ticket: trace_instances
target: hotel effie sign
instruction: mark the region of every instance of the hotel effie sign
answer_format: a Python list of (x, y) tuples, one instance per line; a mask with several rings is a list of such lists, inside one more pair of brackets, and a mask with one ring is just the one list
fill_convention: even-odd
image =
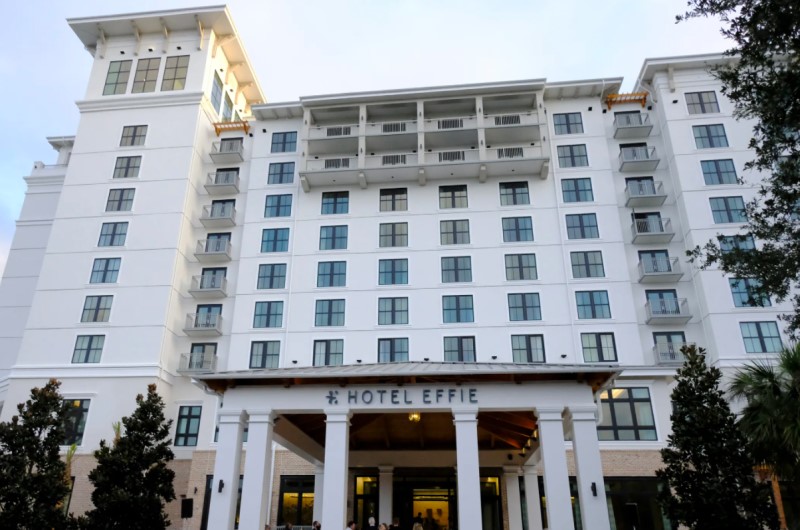
[(446, 388), (404, 389), (375, 389), (330, 390), (325, 397), (328, 405), (381, 406), (410, 406), (433, 405), (466, 404), (478, 404), (478, 393), (477, 388)]

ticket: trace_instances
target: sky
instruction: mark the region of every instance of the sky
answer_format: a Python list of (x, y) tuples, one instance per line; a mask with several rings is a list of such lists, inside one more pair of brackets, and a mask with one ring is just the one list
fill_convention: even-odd
[[(550, 82), (624, 76), (623, 91), (631, 90), (644, 58), (719, 52), (730, 46), (720, 35), (717, 20), (696, 19), (676, 25), (674, 16), (685, 11), (687, 0), (390, 0), (228, 0), (228, 5), (268, 102), (295, 101), (302, 96), (455, 84), (547, 78)], [(7, 104), (0, 122), (0, 269), (2, 272), (26, 189), (23, 177), (29, 175), (34, 161), (54, 164), (56, 156), (45, 137), (75, 134), (79, 117), (75, 102), (84, 96), (92, 58), (66, 23), (67, 18), (211, 5), (201, 0), (27, 0), (10, 2), (6, 7), (5, 45), (0, 48), (0, 68), (6, 81), (0, 84), (0, 100)]]

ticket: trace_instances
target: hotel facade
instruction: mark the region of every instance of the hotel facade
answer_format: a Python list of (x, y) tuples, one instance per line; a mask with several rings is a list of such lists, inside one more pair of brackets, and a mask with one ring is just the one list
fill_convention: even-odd
[(727, 59), (717, 55), (646, 59), (631, 93), (620, 93), (621, 77), (553, 83), (546, 79), (305, 97), (290, 103), (267, 103), (227, 8), (216, 7), (73, 19), (68, 24), (94, 59), (74, 136), (47, 138), (58, 154), (54, 165), (35, 162), (0, 289), (0, 420), (7, 421), (32, 388), (56, 377), (72, 408), (64, 447), (77, 444), (69, 510), (78, 514), (90, 508), (92, 453), (150, 383), (156, 383), (173, 423), (177, 500), (168, 506), (172, 524), (188, 530), (304, 526), (317, 519), (330, 530), (353, 518), (361, 528), (398, 518), (404, 529), (421, 519), (425, 530), (669, 529), (655, 498), (660, 455), (670, 431), (670, 392), (684, 343), (706, 347), (709, 362), (726, 371), (775, 354), (785, 339), (777, 316), (792, 309), (773, 300), (758, 307), (749, 305), (751, 282), (687, 263), (685, 252), (722, 233), (725, 247), (757, 245), (741, 233), (745, 203), (755, 195), (756, 177), (744, 170), (752, 124), (732, 119), (732, 107), (707, 69)]

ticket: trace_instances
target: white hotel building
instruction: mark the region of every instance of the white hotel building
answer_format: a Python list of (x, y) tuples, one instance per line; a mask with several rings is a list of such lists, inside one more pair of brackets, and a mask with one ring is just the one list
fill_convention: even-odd
[[(75, 135), (48, 139), (58, 154), (55, 165), (35, 163), (0, 289), (0, 419), (7, 421), (32, 388), (55, 376), (74, 407), (65, 444), (77, 443), (70, 511), (80, 513), (90, 507), (92, 453), (150, 383), (156, 383), (173, 422), (177, 501), (169, 505), (173, 525), (184, 528), (260, 530), (320, 520), (326, 530), (337, 530), (352, 518), (364, 529), (370, 517), (409, 528), (419, 513), (426, 529), (669, 529), (654, 497), (658, 484), (654, 477), (669, 430), (670, 390), (683, 343), (705, 346), (711, 363), (726, 369), (778, 351), (784, 338), (777, 315), (791, 308), (774, 302), (749, 308), (746, 282), (688, 264), (684, 252), (718, 234), (737, 235), (754, 185), (743, 171), (752, 124), (737, 121), (707, 67), (725, 59), (718, 55), (645, 59), (633, 93), (619, 94), (622, 78), (556, 82), (534, 80), (307, 97), (291, 103), (267, 103), (226, 7), (72, 19), (69, 24), (94, 59)], [(751, 239), (730, 237), (729, 245), (754, 245)]]

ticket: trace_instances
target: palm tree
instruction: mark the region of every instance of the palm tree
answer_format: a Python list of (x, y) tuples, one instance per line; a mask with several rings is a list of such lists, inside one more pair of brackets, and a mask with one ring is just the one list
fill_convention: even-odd
[(761, 463), (759, 467), (763, 475), (770, 476), (781, 528), (787, 528), (778, 478), (796, 478), (800, 473), (800, 342), (789, 348), (784, 348), (776, 360), (762, 360), (746, 366), (737, 373), (730, 386), (731, 397), (746, 399), (746, 404), (739, 417), (738, 424), (749, 440), (754, 460)]

